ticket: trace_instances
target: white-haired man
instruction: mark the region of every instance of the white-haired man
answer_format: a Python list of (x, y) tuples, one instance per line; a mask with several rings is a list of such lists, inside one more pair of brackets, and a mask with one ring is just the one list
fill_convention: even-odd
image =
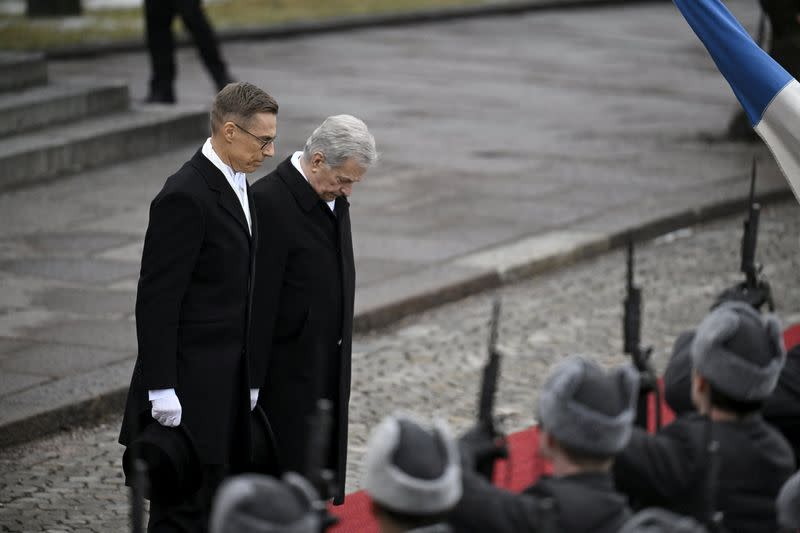
[(263, 237), (260, 242), (254, 292), (254, 352), (266, 375), (259, 399), (275, 434), (279, 463), (278, 474), (288, 471), (304, 471), (310, 432), (309, 420), (319, 398), (329, 399), (334, 404), (329, 466), (335, 473), (334, 503), (342, 503), (344, 491), (351, 367), (351, 346), (355, 285), (355, 275), (348, 197), (377, 159), (375, 140), (362, 121), (349, 115), (338, 115), (327, 118), (309, 137), (304, 148), (286, 159), (271, 173), (254, 184), (252, 188), (257, 215), (262, 217)]

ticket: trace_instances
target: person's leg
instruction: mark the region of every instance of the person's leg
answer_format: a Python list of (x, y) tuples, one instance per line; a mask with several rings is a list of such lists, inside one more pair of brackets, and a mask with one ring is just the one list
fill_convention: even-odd
[(174, 0), (145, 0), (146, 40), (151, 63), (151, 70), (150, 89), (148, 101), (170, 103), (175, 101), (173, 86), (175, 75), (175, 46), (171, 26), (175, 11)]
[(197, 47), (201, 58), (219, 90), (232, 80), (220, 53), (218, 43), (213, 30), (202, 8), (200, 0), (175, 0), (178, 11), (186, 28), (192, 36)]
[[(798, 17), (800, 10), (797, 0), (761, 0), (760, 4), (771, 28), (769, 41), (765, 47), (769, 54), (795, 78), (800, 77), (800, 21)], [(743, 110), (738, 110), (730, 122), (728, 128), (728, 138), (734, 140), (754, 141), (758, 138)]]
[(800, 10), (797, 0), (762, 0), (761, 4), (765, 14), (770, 21), (771, 33), (770, 41), (768, 48), (770, 55), (790, 73), (795, 78), (800, 77), (800, 21), (798, 17)]

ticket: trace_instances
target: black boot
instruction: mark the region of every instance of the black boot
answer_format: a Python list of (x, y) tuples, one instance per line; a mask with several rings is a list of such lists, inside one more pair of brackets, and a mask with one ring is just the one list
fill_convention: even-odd
[(172, 83), (164, 80), (159, 80), (151, 79), (150, 84), (150, 89), (148, 95), (145, 100), (146, 103), (174, 104), (176, 100), (173, 88)]
[(154, 104), (154, 103), (163, 104), (175, 104), (176, 100), (174, 95), (174, 91), (170, 88), (171, 89), (151, 89), (148, 95), (145, 100), (145, 103)]

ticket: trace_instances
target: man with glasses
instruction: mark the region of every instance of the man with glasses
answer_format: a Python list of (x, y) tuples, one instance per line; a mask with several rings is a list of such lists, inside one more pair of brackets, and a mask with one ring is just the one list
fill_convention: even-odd
[(211, 112), (211, 136), (194, 156), (169, 178), (151, 204), (149, 222), (144, 243), (136, 306), (138, 351), (119, 442), (128, 447), (149, 424), (184, 428), (191, 436), (203, 466), (204, 482), (198, 493), (168, 506), (151, 501), (148, 531), (206, 531), (212, 493), (228, 471), (244, 468), (250, 456), (249, 410), (253, 410), (264, 376), (254, 364), (250, 346), (252, 291), (259, 231), (255, 210), (245, 173), (256, 171), (267, 157), (273, 157), (278, 105), (272, 97), (251, 83), (228, 84), (215, 98)]
[(374, 138), (362, 121), (348, 114), (328, 117), (309, 137), (304, 148), (286, 159), (272, 173), (252, 185), (255, 206), (262, 229), (254, 293), (253, 354), (266, 377), (259, 399), (274, 431), (281, 471), (304, 471), (310, 432), (308, 418), (314, 411), (318, 398), (328, 398), (333, 404), (332, 445), (327, 464), (335, 473), (334, 503), (342, 503), (343, 497), (346, 459), (351, 350), (355, 280), (348, 197), (377, 158)]

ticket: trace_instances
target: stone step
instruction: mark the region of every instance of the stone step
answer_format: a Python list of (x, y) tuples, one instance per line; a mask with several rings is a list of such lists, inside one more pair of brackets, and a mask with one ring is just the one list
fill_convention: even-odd
[(0, 95), (0, 137), (16, 134), (40, 128), (49, 128), (56, 124), (64, 123), (98, 115), (126, 110), (131, 105), (127, 84), (117, 83), (100, 84), (96, 81), (70, 80)]
[(0, 190), (22, 187), (64, 176), (87, 169), (175, 149), (190, 142), (201, 143), (208, 134), (208, 111), (199, 109), (164, 105), (135, 106), (128, 111), (83, 120), (44, 131), (33, 132), (0, 139)]
[(39, 54), (8, 52), (0, 52), (0, 92), (14, 91), (35, 86), (47, 84), (47, 66), (45, 61), (43, 55)]

